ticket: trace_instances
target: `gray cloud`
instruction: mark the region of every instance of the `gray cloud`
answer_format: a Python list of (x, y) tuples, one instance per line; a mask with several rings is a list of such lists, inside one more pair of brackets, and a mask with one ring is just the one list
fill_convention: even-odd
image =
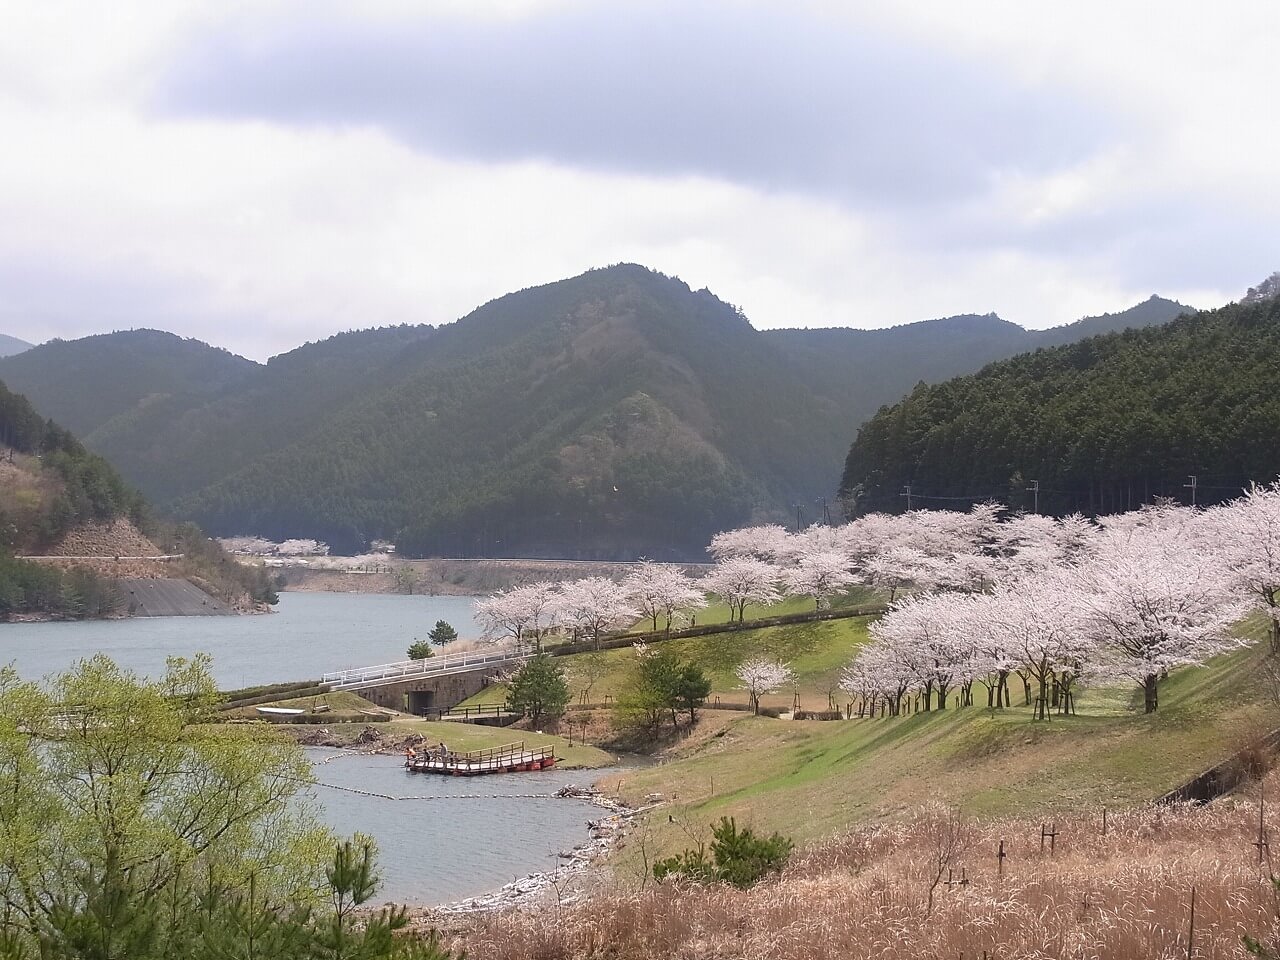
[(492, 160), (542, 159), (592, 168), (658, 175), (698, 174), (770, 189), (801, 190), (863, 205), (933, 203), (982, 192), (998, 172), (1040, 173), (1071, 165), (1107, 141), (1120, 121), (1067, 90), (1028, 87), (982, 62), (793, 11), (729, 3), (577, 6), (520, 20), (422, 18), (391, 23), (315, 13), (309, 7), (268, 22), (233, 21), (188, 37), (172, 59), (151, 106), (167, 114), (259, 119), (303, 125), (376, 125), (415, 147), (450, 156)]

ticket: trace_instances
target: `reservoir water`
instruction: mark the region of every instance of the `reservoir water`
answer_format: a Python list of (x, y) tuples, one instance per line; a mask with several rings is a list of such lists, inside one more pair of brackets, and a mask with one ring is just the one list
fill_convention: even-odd
[[(549, 797), (565, 783), (590, 784), (597, 776), (591, 772), (553, 771), (474, 778), (449, 778), (406, 773), (398, 756), (375, 756), (318, 749), (308, 750), (320, 783), (314, 790), (326, 820), (341, 837), (360, 831), (378, 840), (383, 885), (377, 898), (396, 902), (439, 903), (483, 893), (529, 873), (552, 869), (558, 853), (587, 839), (586, 822), (603, 814), (587, 803)], [(112, 621), (0, 624), (0, 665), (13, 663), (22, 677), (37, 680), (101, 651), (122, 666), (143, 674), (159, 674), (168, 655), (212, 654), (214, 675), (223, 689), (287, 680), (313, 679), (330, 670), (401, 660), (413, 639), (425, 637), (438, 618), (450, 622), (463, 638), (476, 636), (472, 597), (451, 597), (307, 593), (283, 593), (275, 615), (231, 617), (139, 618)], [(436, 797), (430, 800), (379, 799), (337, 788), (354, 788), (391, 797)]]
[[(377, 899), (401, 903), (437, 904), (491, 891), (519, 877), (555, 868), (559, 854), (587, 839), (587, 821), (606, 815), (601, 809), (582, 801), (554, 798), (551, 794), (566, 784), (588, 785), (600, 776), (594, 772), (555, 769), (543, 772), (467, 778), (446, 777), (405, 772), (400, 758), (393, 755), (362, 755), (318, 748), (308, 749), (319, 784), (314, 790), (330, 825), (343, 837), (358, 831), (375, 837), (383, 881)], [(403, 799), (371, 798), (334, 787), (355, 789)]]
[(410, 642), (425, 637), (438, 619), (449, 621), (463, 638), (476, 636), (472, 597), (318, 593), (282, 593), (275, 613), (253, 616), (146, 618), (86, 621), (0, 624), (0, 665), (13, 663), (23, 678), (39, 679), (96, 652), (108, 653), (120, 666), (151, 676), (163, 672), (165, 657), (206, 652), (213, 657), (213, 673), (223, 690), (281, 681), (317, 679), (326, 671), (403, 660)]

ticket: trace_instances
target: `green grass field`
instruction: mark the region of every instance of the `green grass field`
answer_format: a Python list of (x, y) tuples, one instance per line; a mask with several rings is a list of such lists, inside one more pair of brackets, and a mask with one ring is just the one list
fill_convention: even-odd
[(1116, 808), (1150, 801), (1227, 757), (1262, 732), (1280, 724), (1280, 713), (1259, 677), (1258, 665), (1266, 655), (1262, 646), (1221, 657), (1208, 668), (1178, 670), (1162, 685), (1160, 713), (1143, 717), (1135, 692), (1122, 687), (1082, 693), (1077, 716), (1032, 722), (1029, 708), (1018, 705), (1002, 712), (973, 707), (892, 719), (796, 722), (721, 713), (711, 722), (719, 728), (696, 736), (671, 760), (651, 769), (630, 773), (616, 786), (630, 803), (659, 792), (672, 799), (674, 823), (655, 817), (651, 853), (678, 849), (722, 815), (805, 841), (827, 835), (858, 822), (902, 814), (931, 800), (954, 804), (973, 814), (990, 815), (1041, 811)]
[[(829, 691), (841, 698), (836, 690), (839, 674), (867, 638), (867, 628), (872, 618), (859, 618), (769, 627), (656, 642), (681, 659), (698, 663), (712, 681), (712, 702), (716, 696), (727, 702), (745, 703), (747, 698), (734, 673), (746, 659), (766, 657), (785, 661), (797, 675), (797, 685), (761, 699), (765, 705), (790, 706), (797, 689), (804, 708), (826, 709)], [(631, 647), (565, 657), (561, 660), (576, 703), (585, 692), (589, 701), (597, 704), (620, 694), (627, 686), (636, 656)], [(812, 601), (790, 599), (772, 607), (748, 610), (748, 619), (805, 611), (812, 607)], [(464, 702), (463, 706), (485, 706), (503, 703), (507, 687), (496, 683)], [(714, 619), (705, 621), (699, 613), (699, 622), (728, 622), (727, 606), (706, 608)], [(860, 594), (842, 598), (838, 605), (855, 605), (867, 602), (867, 596)]]

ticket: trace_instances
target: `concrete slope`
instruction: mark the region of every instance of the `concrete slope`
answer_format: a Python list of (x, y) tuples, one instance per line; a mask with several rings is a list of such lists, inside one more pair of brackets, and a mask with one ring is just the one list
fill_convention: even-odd
[(234, 615), (234, 611), (227, 605), (208, 594), (186, 580), (176, 579), (149, 579), (125, 578), (118, 581), (120, 589), (124, 593), (130, 614), (141, 617)]

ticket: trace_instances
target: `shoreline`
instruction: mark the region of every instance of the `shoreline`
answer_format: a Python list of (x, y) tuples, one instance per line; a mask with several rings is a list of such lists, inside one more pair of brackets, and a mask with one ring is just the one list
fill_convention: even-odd
[[(599, 789), (596, 784), (615, 768), (561, 767), (595, 775), (589, 785), (566, 784), (550, 795), (556, 799), (587, 803), (604, 812), (600, 818), (588, 821), (587, 837), (559, 855), (560, 861), (554, 869), (526, 874), (489, 891), (439, 904), (425, 905), (418, 901), (405, 903), (389, 899), (374, 909), (392, 905), (409, 909), (411, 923), (419, 926), (511, 908), (544, 906), (542, 902), (554, 890), (560, 904), (578, 901), (585, 895), (584, 887), (604, 865), (605, 861), (629, 834), (641, 816), (662, 805), (664, 800), (633, 807)], [(332, 742), (299, 744), (310, 747), (328, 747), (339, 752), (312, 764), (319, 767), (346, 756), (394, 755), (400, 751), (379, 736), (377, 740), (341, 745)], [(362, 794), (357, 788), (327, 786), (335, 789)], [(565, 893), (562, 885), (576, 881), (575, 888)], [(382, 795), (369, 793), (372, 798)]]
[(567, 892), (561, 892), (562, 885), (571, 881), (590, 882), (596, 872), (604, 867), (604, 862), (626, 837), (639, 817), (661, 804), (656, 803), (634, 808), (592, 786), (582, 787), (567, 785), (555, 793), (556, 798), (586, 802), (608, 812), (601, 819), (588, 822), (588, 838), (560, 855), (562, 861), (553, 870), (536, 872), (509, 882), (496, 890), (440, 905), (425, 907), (408, 906), (414, 926), (515, 908), (544, 906), (543, 900), (554, 891), (559, 905), (577, 902), (586, 896), (583, 882)]

